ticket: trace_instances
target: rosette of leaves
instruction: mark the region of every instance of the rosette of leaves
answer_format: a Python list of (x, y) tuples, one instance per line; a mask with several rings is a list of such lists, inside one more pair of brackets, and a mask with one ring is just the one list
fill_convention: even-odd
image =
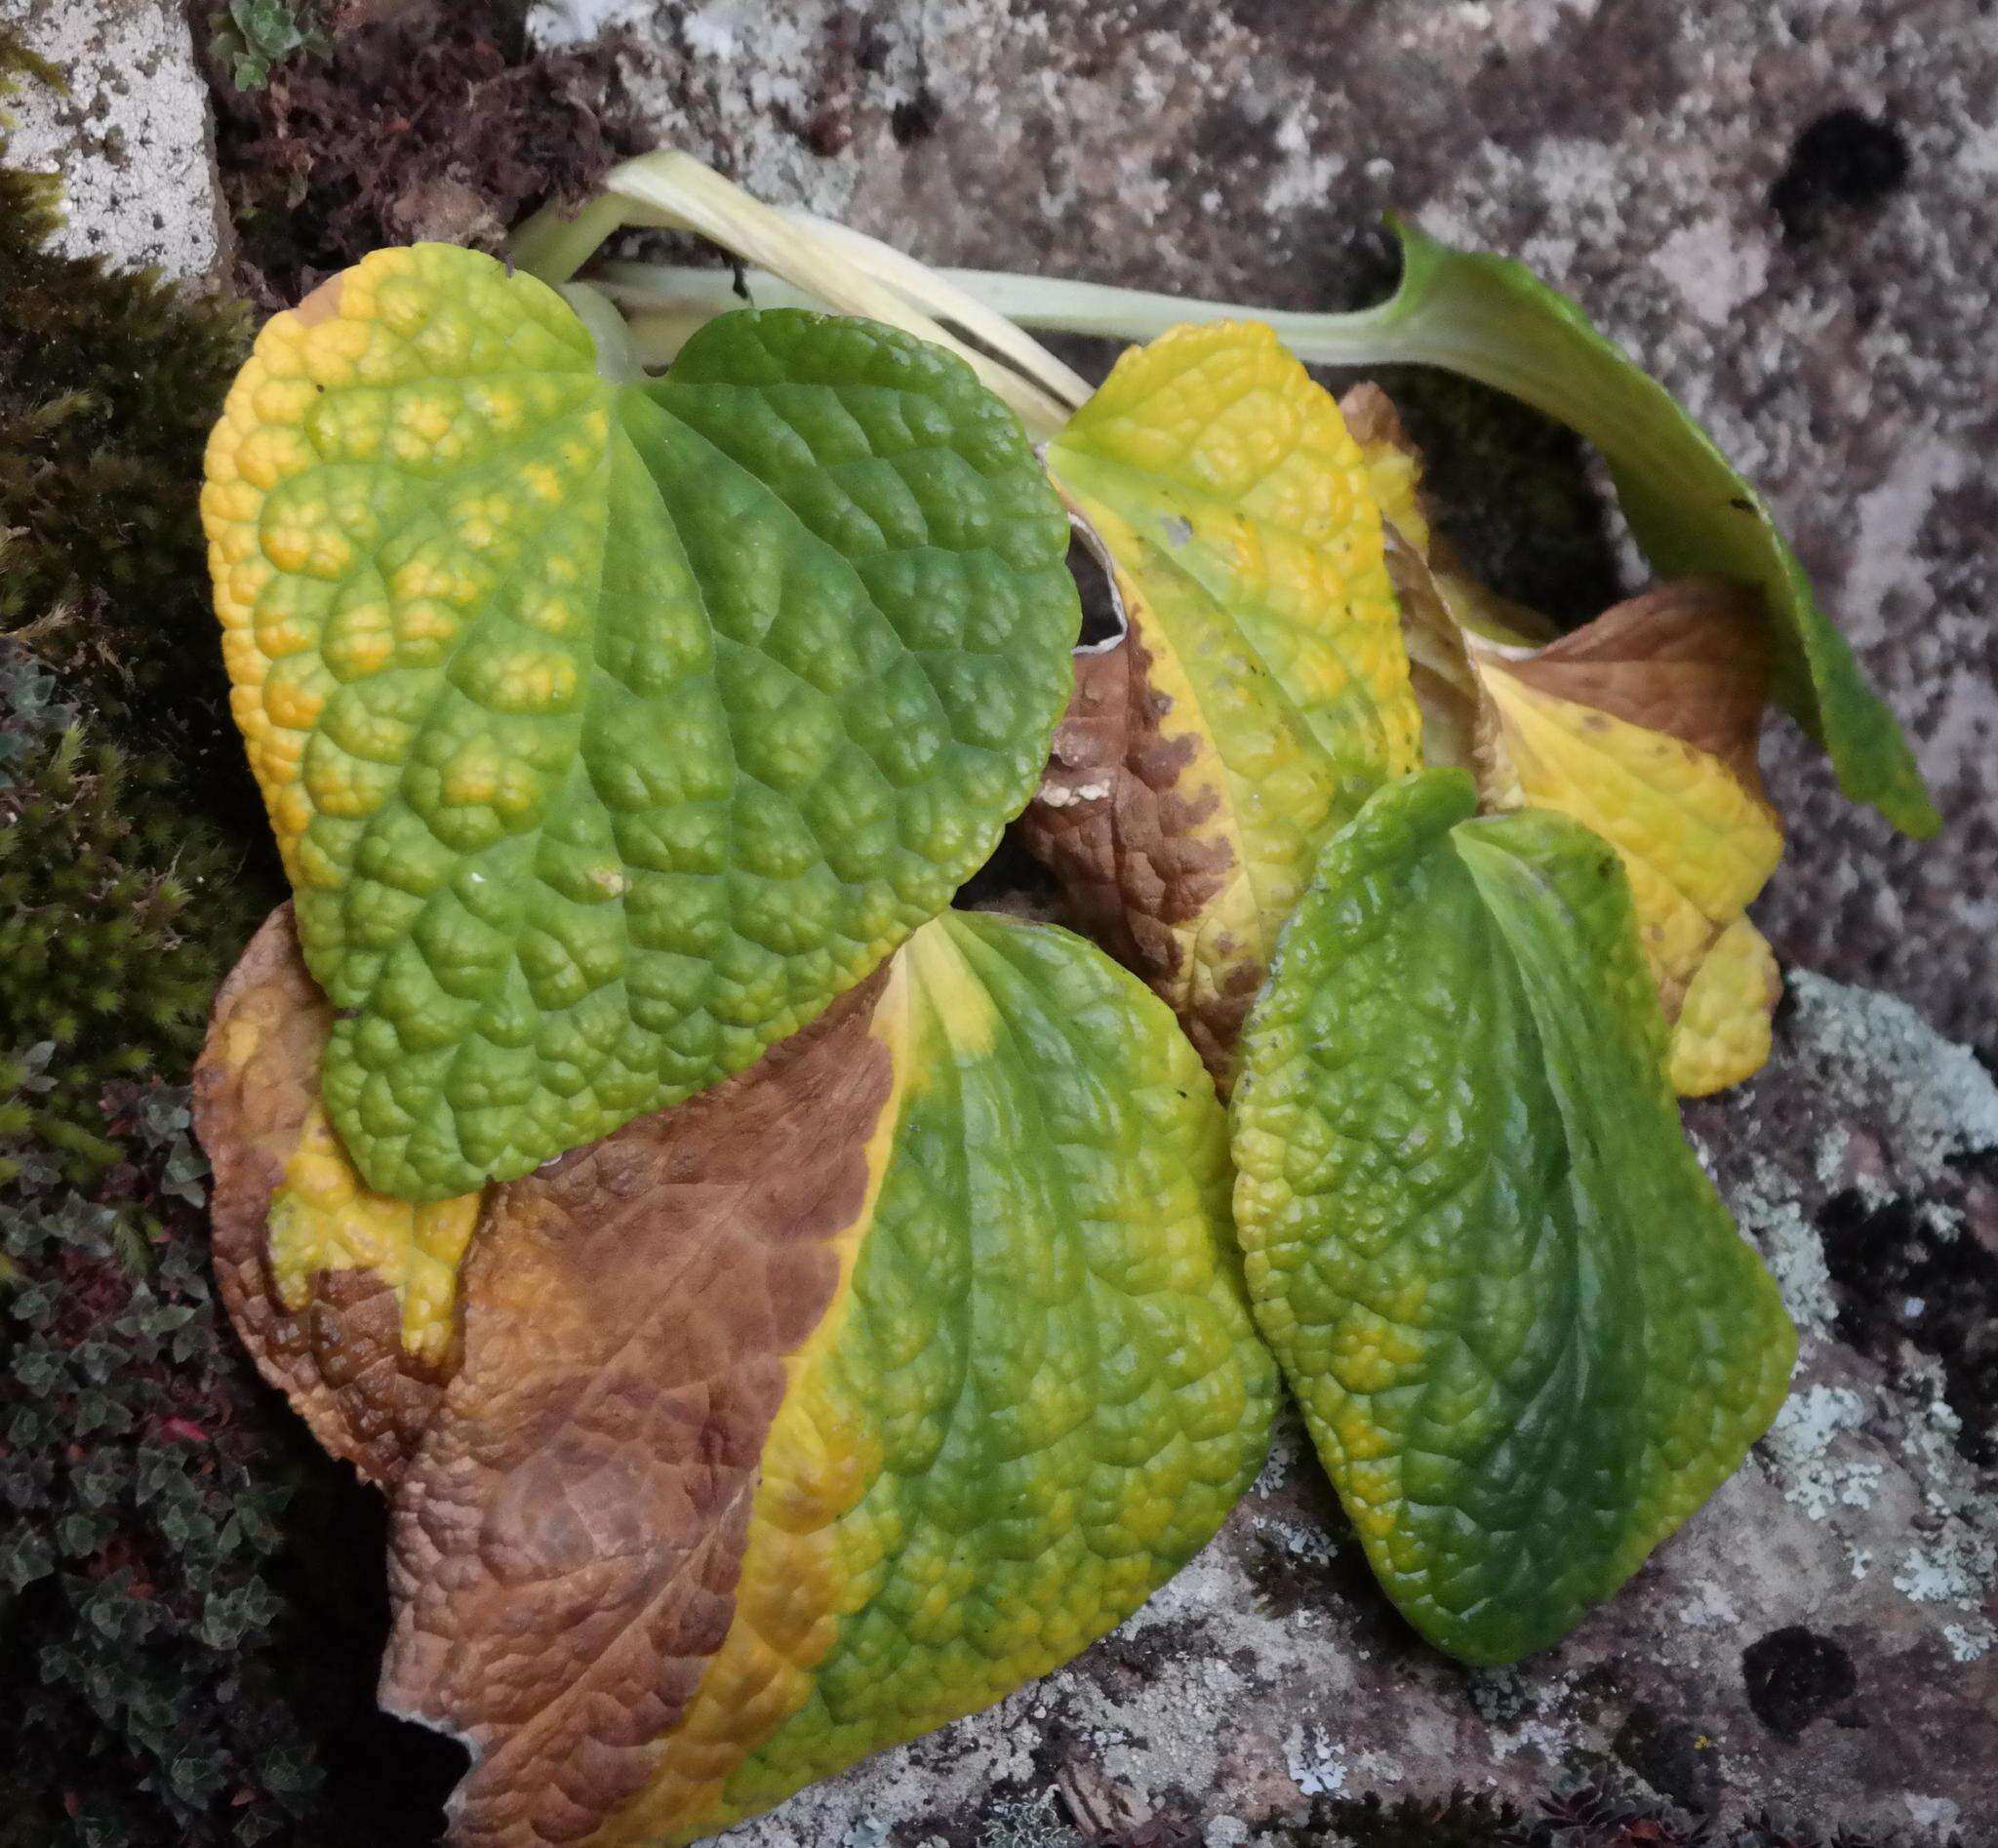
[[(1388, 1594), (1443, 1649), (1488, 1663), (1548, 1645), (1608, 1594), (1736, 1464), (1779, 1402), (1794, 1345), (1774, 1291), (1679, 1136), (1675, 1095), (1752, 1070), (1771, 995), (1745, 909), (1780, 844), (1751, 781), (1765, 666), (1856, 780), (1916, 825), (1919, 787), (1816, 609), (1683, 580), (1563, 639), (1462, 577), (1427, 526), (1416, 459), (1378, 393), (1334, 403), (1264, 325), (1175, 326), (1089, 388), (964, 294), (866, 239), (777, 216), (673, 156), (616, 171), (606, 200), (520, 234), (521, 270), (433, 246), (379, 254), (266, 328), (211, 446), (205, 511), (237, 711), (296, 891), (222, 992), (198, 1083), (224, 1297), (268, 1377), (392, 1502), (394, 1624), (383, 1699), (475, 1747), (454, 1822), (462, 1842), (686, 1840), (1048, 1669), (1125, 1615), (1215, 1528), (1260, 1455), (1280, 1360)], [(828, 303), (900, 324), (650, 303), (628, 324), (590, 287), (555, 288), (623, 221), (711, 234)], [(1025, 827), (1100, 944), (943, 908), (1039, 785)], [(1438, 273), (1478, 326), (1611, 363), (1539, 298), (1411, 261), (1412, 297), (1371, 329), (1434, 330)], [(1125, 632), (1076, 659), (1061, 502), (1110, 563)], [(1712, 520), (1653, 496), (1645, 524), (1696, 552)]]

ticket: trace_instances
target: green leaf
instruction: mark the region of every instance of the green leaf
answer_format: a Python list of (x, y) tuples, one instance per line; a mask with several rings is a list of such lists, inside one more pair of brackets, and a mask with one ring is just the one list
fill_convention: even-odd
[(1232, 1118), (1238, 1180), (1235, 1204), (1254, 1302), (1379, 1578), (1403, 1613), (1436, 1645), (1474, 1662), (1500, 1663), (1553, 1643), (1616, 1587), (1736, 1466), (1781, 1402), (1795, 1347), (1778, 1294), (1683, 1140), (1664, 1069), (1664, 1031), (1616, 852), (1579, 824), (1539, 812), (1478, 820), (1469, 777), (1439, 770), (1385, 787), (1329, 847), (1317, 881), (1284, 935), (1270, 984), (1249, 1021)]
[(716, 1082), (814, 1017), (947, 902), (1031, 793), (1071, 677), (1067, 652), (1079, 623), (1062, 513), (1015, 419), (950, 356), (874, 324), (790, 312), (730, 315), (702, 329), (666, 380), (629, 380), (554, 292), (474, 252), (424, 246), (380, 252), (264, 329), (212, 441), (204, 504), (236, 709), (293, 879), (305, 958), (340, 1015), (325, 1060), (325, 1105), (371, 1186), (410, 1200), (436, 1199), (512, 1176)]

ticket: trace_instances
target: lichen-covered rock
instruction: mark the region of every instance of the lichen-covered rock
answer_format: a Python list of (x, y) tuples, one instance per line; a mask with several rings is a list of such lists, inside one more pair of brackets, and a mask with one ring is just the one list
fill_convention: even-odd
[(187, 11), (173, 0), (138, 0), (132, 4), (82, 4), (77, 0), (0, 0), (0, 31), (11, 31), (64, 77), (66, 90), (37, 85), (10, 105), (17, 118), (11, 157), (23, 167), (60, 174), (68, 203), (55, 248), (70, 257), (102, 257), (123, 266), (154, 266), (175, 280), (202, 279), (217, 267), (225, 247), (224, 221), (209, 136), (205, 80), (196, 60)]

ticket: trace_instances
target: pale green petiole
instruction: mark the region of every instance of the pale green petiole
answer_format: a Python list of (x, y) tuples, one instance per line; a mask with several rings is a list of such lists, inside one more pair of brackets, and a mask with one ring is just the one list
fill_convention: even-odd
[[(975, 300), (950, 290), (920, 264), (871, 240), (802, 215), (779, 214), (687, 154), (661, 150), (619, 165), (606, 178), (604, 194), (573, 218), (551, 206), (535, 215), (514, 234), (509, 251), (514, 264), (553, 286), (567, 283), (608, 238), (622, 228), (645, 227), (692, 232), (714, 242), (747, 263), (784, 279), (808, 304), (880, 321), (952, 351), (1018, 415), (1036, 441), (1056, 433), (1090, 391), (1084, 381)], [(983, 344), (963, 341), (931, 312), (935, 307)], [(683, 340), (692, 326), (674, 322), (668, 336)], [(1007, 353), (1013, 364), (999, 363), (984, 347)], [(732, 298), (701, 318), (742, 303)], [(650, 329), (657, 346), (662, 329)]]

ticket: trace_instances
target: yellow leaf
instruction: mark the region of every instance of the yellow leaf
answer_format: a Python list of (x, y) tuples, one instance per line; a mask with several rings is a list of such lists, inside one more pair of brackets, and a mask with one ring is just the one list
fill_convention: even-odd
[[(1126, 355), (1048, 451), (1049, 471), (1109, 558), (1129, 627), (1112, 648), (1077, 655), (1077, 695), (1056, 736), (1050, 772), (1020, 832), (1066, 887), (1077, 920), (1170, 1001), (1217, 1078), (1225, 1083), (1237, 1027), (1323, 844), (1377, 785), (1418, 762), (1419, 720), (1382, 550), (1381, 486), (1334, 401), (1263, 325), (1183, 326)], [(1386, 492), (1412, 494), (1413, 471), (1387, 467)]]
[(422, 1361), (442, 1361), (453, 1336), (460, 1265), (480, 1215), (481, 1191), (421, 1204), (399, 1200), (370, 1189), (355, 1169), (317, 1101), (312, 1103), (300, 1127), (298, 1141), (269, 1208), (268, 1259), (273, 1282), (286, 1308), (296, 1314), (306, 1308), (317, 1273), (365, 1269), (385, 1283), (398, 1301), (403, 1347)]
[(1669, 1060), (1670, 1080), (1682, 1096), (1704, 1096), (1745, 1079), (1766, 1064), (1772, 1045), (1771, 1018), (1782, 986), (1773, 950), (1746, 917), (1736, 920), (1721, 936), (1694, 975), (1672, 1031)]
[[(1474, 651), (1486, 694), (1498, 714), (1498, 746), (1516, 781), (1505, 789), (1502, 806), (1527, 806), (1562, 812), (1586, 824), (1619, 850), (1635, 897), (1641, 937), (1668, 1022), (1675, 1022), (1702, 966), (1762, 888), (1780, 858), (1783, 839), (1775, 813), (1736, 778), (1721, 759), (1673, 736), (1633, 724), (1600, 708), (1547, 695), (1494, 659)], [(1715, 993), (1738, 993), (1739, 984), (1728, 984)]]

